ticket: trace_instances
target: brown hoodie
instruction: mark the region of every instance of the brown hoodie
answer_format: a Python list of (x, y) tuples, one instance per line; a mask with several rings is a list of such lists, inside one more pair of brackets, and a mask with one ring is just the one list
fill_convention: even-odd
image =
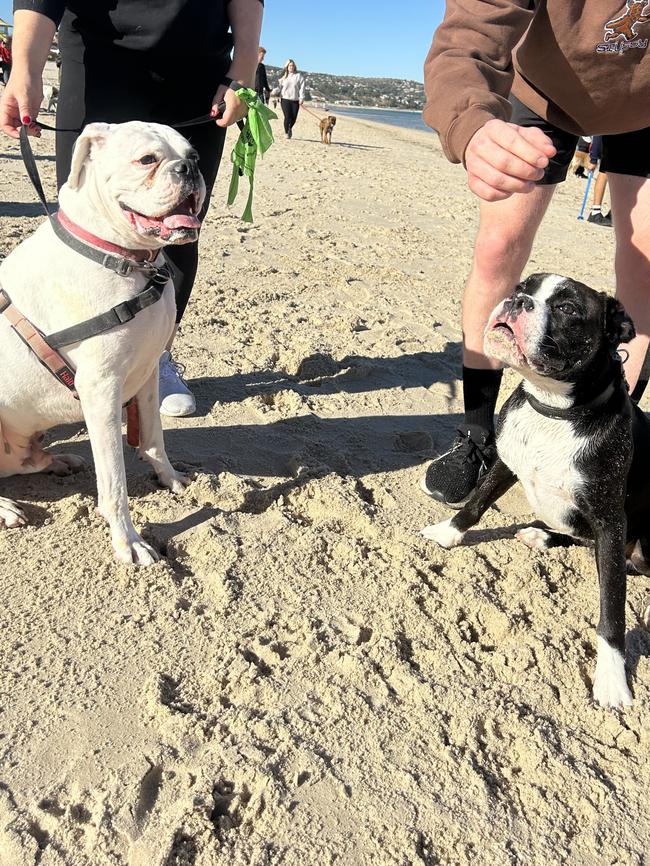
[(509, 120), (511, 111), (507, 100), (510, 90), (525, 105), (561, 129), (577, 134), (613, 134), (650, 127), (650, 0), (544, 0), (447, 0), (446, 16), (436, 32), (425, 65), (425, 122), (439, 132), (444, 152), (452, 162), (461, 162), (472, 135), (491, 118)]

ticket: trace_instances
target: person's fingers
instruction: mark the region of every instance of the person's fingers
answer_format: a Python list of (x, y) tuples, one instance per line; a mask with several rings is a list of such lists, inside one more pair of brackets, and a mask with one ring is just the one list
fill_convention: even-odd
[(6, 134), (14, 138), (18, 138), (18, 131), (21, 125), (21, 119), (18, 105), (16, 101), (6, 89), (0, 102), (0, 129)]
[(215, 94), (212, 101), (212, 108), (210, 113), (213, 117), (217, 117), (219, 115), (220, 111), (218, 107), (220, 104), (224, 102), (225, 93), (228, 88), (224, 85), (220, 85)]
[(471, 191), (479, 198), (487, 202), (494, 202), (507, 199), (511, 194), (494, 188), (475, 175), (468, 173), (468, 185)]
[(222, 127), (226, 127), (240, 120), (246, 116), (248, 109), (246, 103), (241, 101), (235, 92), (231, 88), (227, 88), (223, 98), (226, 106), (220, 117), (216, 120), (216, 124)]
[(551, 158), (556, 155), (557, 149), (550, 138), (541, 130), (535, 127), (517, 127), (520, 136), (534, 147), (538, 148), (547, 158)]
[[(529, 162), (516, 155), (511, 151), (504, 148), (497, 142), (491, 139), (486, 139), (477, 146), (471, 149), (466, 160), (466, 164), (470, 164), (473, 159), (480, 159), (504, 174), (527, 181), (536, 181), (542, 179), (544, 172), (544, 168), (538, 165)], [(549, 161), (544, 158), (546, 163)]]
[(554, 155), (555, 149), (549, 139), (537, 129), (539, 136), (529, 135), (527, 129), (495, 119), (487, 123), (475, 133), (468, 146), (468, 150), (480, 153), (492, 144), (537, 168), (545, 168), (550, 156)]
[(35, 137), (40, 137), (41, 131), (35, 121), (42, 101), (42, 88), (26, 84), (11, 87), (11, 81), (5, 90), (0, 106), (0, 129), (12, 138), (19, 138), (20, 127), (25, 124), (28, 128), (28, 134)]
[(502, 192), (507, 194), (518, 193), (526, 193), (531, 191), (534, 187), (533, 181), (510, 175), (498, 169), (494, 165), (478, 156), (474, 155), (468, 167), (468, 171), (489, 186)]

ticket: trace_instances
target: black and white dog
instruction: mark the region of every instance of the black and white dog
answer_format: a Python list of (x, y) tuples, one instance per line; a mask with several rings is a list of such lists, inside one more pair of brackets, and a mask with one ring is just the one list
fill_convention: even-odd
[(626, 680), (624, 656), (625, 638), (626, 555), (637, 572), (650, 575), (650, 422), (630, 400), (616, 347), (635, 337), (634, 326), (620, 302), (577, 281), (557, 275), (536, 274), (526, 279), (491, 315), (485, 334), (485, 353), (516, 369), (525, 377), (502, 408), (497, 425), (497, 460), (467, 504), (449, 520), (425, 528), (422, 534), (448, 549), (460, 544), (467, 529), (477, 523), (486, 510), (519, 479), (533, 509), (548, 528), (527, 527), (516, 535), (532, 548), (541, 549), (570, 540), (594, 541), (600, 588), (597, 661), (593, 685), (593, 697), (602, 706), (619, 707), (633, 703)]

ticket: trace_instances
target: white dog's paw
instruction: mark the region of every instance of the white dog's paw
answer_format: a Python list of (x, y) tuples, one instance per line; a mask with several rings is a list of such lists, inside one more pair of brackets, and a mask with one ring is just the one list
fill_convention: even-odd
[(421, 530), (421, 534), (426, 538), (434, 541), (441, 546), (448, 549), (460, 545), (465, 534), (451, 525), (453, 518), (450, 518), (437, 524), (428, 526)]
[(548, 549), (550, 536), (549, 533), (539, 527), (529, 526), (521, 529), (516, 532), (515, 537), (533, 550), (544, 550)]
[(114, 545), (115, 555), (118, 560), (127, 564), (132, 564), (144, 566), (148, 566), (159, 560), (160, 556), (155, 550), (140, 537), (136, 537), (123, 545)]
[(190, 477), (175, 470), (173, 473), (159, 473), (158, 478), (159, 482), (163, 487), (167, 488), (176, 494), (182, 494), (191, 481)]
[(26, 525), (28, 521), (24, 512), (16, 502), (6, 498), (0, 497), (0, 527), (12, 528)]
[(47, 470), (58, 476), (66, 476), (80, 472), (85, 466), (85, 460), (80, 456), (72, 454), (52, 454), (52, 461)]
[(627, 683), (625, 671), (625, 664), (623, 655), (599, 636), (598, 641), (598, 648), (597, 661), (593, 684), (593, 698), (600, 706), (615, 708), (632, 705), (633, 699)]

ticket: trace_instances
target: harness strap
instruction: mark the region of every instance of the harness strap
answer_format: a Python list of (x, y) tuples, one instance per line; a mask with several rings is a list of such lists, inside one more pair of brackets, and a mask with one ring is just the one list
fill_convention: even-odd
[(136, 314), (155, 303), (159, 300), (170, 277), (169, 271), (163, 266), (138, 295), (113, 307), (106, 312), (80, 323), (46, 336), (48, 343), (55, 348), (71, 345), (78, 342), (103, 333), (132, 320)]
[(44, 335), (16, 308), (8, 294), (0, 287), (0, 313), (4, 314), (14, 331), (36, 356), (41, 364), (62, 384), (71, 392), (75, 399), (79, 399), (75, 386), (74, 379), (75, 371), (55, 349)]

